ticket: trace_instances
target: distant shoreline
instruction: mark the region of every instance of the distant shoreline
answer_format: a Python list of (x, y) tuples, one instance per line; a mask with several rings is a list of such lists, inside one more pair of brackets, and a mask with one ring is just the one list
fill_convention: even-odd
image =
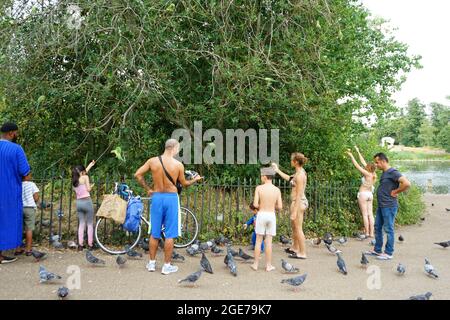
[(441, 149), (425, 147), (407, 147), (399, 145), (400, 146), (395, 146), (390, 150), (392, 161), (411, 162), (422, 162), (424, 163), (429, 162), (440, 163), (445, 163), (450, 161), (450, 153), (445, 152), (445, 150)]

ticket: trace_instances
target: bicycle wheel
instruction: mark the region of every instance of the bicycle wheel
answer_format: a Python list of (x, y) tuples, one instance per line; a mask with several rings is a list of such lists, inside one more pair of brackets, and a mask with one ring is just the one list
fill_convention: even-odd
[(106, 252), (113, 255), (124, 254), (126, 253), (125, 247), (127, 246), (131, 249), (135, 247), (138, 243), (140, 239), (142, 231), (141, 228), (142, 224), (139, 225), (139, 229), (136, 233), (132, 233), (127, 231), (122, 228), (122, 226), (108, 219), (99, 218), (96, 223), (94, 235), (95, 236), (95, 240), (101, 249)]
[(180, 207), (181, 217), (181, 236), (176, 239), (174, 246), (177, 248), (183, 248), (188, 246), (194, 242), (198, 235), (198, 222), (193, 212), (188, 209), (184, 207)]

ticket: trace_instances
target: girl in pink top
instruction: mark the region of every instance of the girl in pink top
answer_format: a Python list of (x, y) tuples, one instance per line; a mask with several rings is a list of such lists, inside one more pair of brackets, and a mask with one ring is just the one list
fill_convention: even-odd
[(79, 219), (78, 238), (79, 243), (78, 248), (79, 251), (83, 250), (84, 246), (84, 233), (87, 226), (88, 243), (89, 249), (93, 250), (93, 235), (94, 229), (93, 225), (94, 211), (92, 200), (90, 196), (90, 192), (94, 185), (90, 183), (88, 173), (91, 168), (95, 165), (95, 161), (92, 161), (87, 168), (81, 165), (75, 166), (72, 171), (72, 183), (76, 196), (76, 206)]

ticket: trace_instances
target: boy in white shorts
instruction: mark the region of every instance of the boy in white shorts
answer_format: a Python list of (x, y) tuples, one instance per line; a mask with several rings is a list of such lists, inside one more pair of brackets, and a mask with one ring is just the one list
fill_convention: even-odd
[(281, 210), (282, 208), (281, 190), (272, 184), (272, 180), (275, 175), (275, 171), (270, 167), (261, 169), (261, 178), (262, 184), (256, 187), (253, 205), (259, 209), (256, 218), (256, 225), (255, 227), (256, 237), (255, 251), (254, 255), (255, 259), (251, 267), (255, 272), (258, 268), (258, 264), (261, 251), (261, 244), (265, 235), (266, 270), (267, 271), (271, 271), (276, 268), (272, 265), (272, 237), (276, 235), (276, 221), (275, 210)]

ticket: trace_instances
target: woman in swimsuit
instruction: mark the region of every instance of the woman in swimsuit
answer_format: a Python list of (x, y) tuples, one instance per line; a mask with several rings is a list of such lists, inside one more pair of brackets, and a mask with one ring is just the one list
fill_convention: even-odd
[(358, 154), (360, 161), (364, 167), (360, 166), (352, 154), (350, 149), (347, 150), (347, 154), (358, 171), (360, 171), (363, 176), (362, 179), (362, 183), (359, 189), (357, 196), (359, 206), (362, 214), (364, 225), (364, 229), (365, 237), (374, 237), (374, 227), (373, 204), (373, 196), (374, 186), (377, 177), (375, 172), (376, 168), (373, 163), (366, 163), (357, 146), (354, 146)]
[(307, 163), (308, 159), (302, 154), (297, 152), (292, 154), (291, 155), (291, 166), (295, 168), (295, 174), (291, 176), (288, 175), (279, 170), (278, 166), (274, 162), (272, 165), (273, 169), (285, 180), (289, 181), (292, 188), (291, 195), (290, 216), (293, 235), (293, 243), (292, 247), (285, 250), (289, 255), (289, 257), (299, 259), (306, 259), (305, 236), (303, 230), (303, 220), (304, 214), (309, 205), (305, 193), (307, 178), (306, 172), (303, 167)]

